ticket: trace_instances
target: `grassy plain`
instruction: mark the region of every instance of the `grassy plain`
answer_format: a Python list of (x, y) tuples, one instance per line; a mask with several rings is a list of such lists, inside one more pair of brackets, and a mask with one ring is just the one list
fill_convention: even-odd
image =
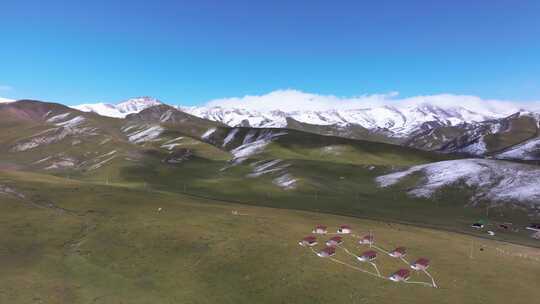
[[(536, 249), (442, 231), (321, 213), (232, 204), (197, 198), (167, 191), (131, 187), (126, 184), (108, 185), (70, 180), (32, 173), (0, 171), (0, 184), (24, 195), (0, 194), (0, 267), (0, 303), (328, 303), (532, 303), (540, 296), (537, 281), (540, 270), (540, 251)], [(388, 249), (401, 244), (409, 248), (410, 257), (425, 256), (432, 260), (431, 272), (440, 285), (438, 289), (381, 280), (318, 257), (296, 243), (319, 222), (332, 227), (345, 223), (350, 224), (357, 233), (371, 231), (376, 234), (378, 245)], [(383, 260), (381, 266), (382, 272), (387, 275), (399, 266)], [(348, 248), (358, 253), (365, 248), (348, 243)], [(345, 259), (339, 251), (336, 258)]]

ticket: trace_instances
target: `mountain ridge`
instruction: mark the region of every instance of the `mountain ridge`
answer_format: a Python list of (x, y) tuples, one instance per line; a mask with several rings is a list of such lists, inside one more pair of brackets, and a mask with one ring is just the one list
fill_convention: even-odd
[(149, 107), (164, 104), (161, 101), (153, 97), (148, 96), (139, 97), (131, 98), (116, 104), (104, 103), (84, 104), (72, 106), (72, 108), (85, 112), (93, 112), (103, 116), (118, 118), (123, 118), (130, 114), (137, 113)]
[(391, 105), (343, 110), (332, 109), (328, 110), (292, 111), (274, 110), (260, 111), (219, 106), (207, 107), (192, 107), (170, 106), (152, 96), (132, 98), (116, 104), (99, 103), (78, 105), (70, 107), (83, 112), (92, 112), (105, 117), (124, 118), (156, 106), (167, 106), (186, 114), (181, 118), (177, 112), (174, 119), (196, 118), (232, 127), (285, 128), (300, 130), (313, 133), (397, 144), (424, 150), (446, 153), (458, 153), (478, 157), (492, 157), (504, 159), (535, 161), (540, 160), (540, 142), (538, 130), (540, 125), (540, 114), (534, 111), (520, 111), (509, 114), (503, 113), (495, 115), (490, 111), (483, 113), (475, 112), (463, 106), (444, 107), (423, 102), (418, 104), (399, 107)]
[[(208, 106), (196, 106), (192, 107), (178, 106), (172, 106), (191, 115), (209, 120), (216, 121), (232, 127), (279, 128), (286, 128), (288, 124), (288, 119), (312, 125), (345, 127), (353, 125), (357, 125), (370, 130), (386, 130), (389, 137), (404, 138), (423, 128), (427, 128), (455, 126), (466, 123), (479, 123), (485, 121), (503, 118), (520, 111), (519, 109), (512, 109), (499, 113), (495, 113), (489, 110), (481, 111), (469, 109), (465, 106), (443, 106), (422, 102), (414, 105), (401, 106), (385, 104), (386, 105), (348, 109), (307, 110), (303, 111), (295, 110), (277, 109), (261, 111), (238, 107)], [(93, 112), (106, 116), (122, 118), (130, 114), (139, 112), (149, 107), (165, 103), (151, 97), (140, 97), (129, 99), (116, 105), (102, 103), (78, 105), (73, 107), (82, 111)]]

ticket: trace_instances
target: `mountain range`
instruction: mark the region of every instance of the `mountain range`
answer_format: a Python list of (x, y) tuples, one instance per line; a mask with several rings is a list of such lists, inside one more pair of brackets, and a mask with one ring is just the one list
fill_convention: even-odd
[[(426, 103), (399, 107), (387, 105), (357, 109), (310, 111), (288, 111), (284, 109), (261, 111), (238, 108), (227, 108), (218, 106), (204, 107), (187, 107), (175, 106), (176, 109), (200, 118), (221, 123), (231, 127), (274, 128), (286, 128), (327, 135), (397, 144), (420, 149), (445, 153), (462, 153), (466, 155), (530, 161), (540, 160), (540, 140), (538, 130), (540, 126), (540, 113), (517, 109), (508, 109), (501, 113), (486, 110), (481, 111), (469, 109), (465, 106), (443, 106)], [(165, 104), (153, 97), (140, 97), (127, 100), (115, 105), (102, 103), (81, 105), (73, 107), (86, 112), (93, 112), (105, 116), (121, 118), (153, 106)]]

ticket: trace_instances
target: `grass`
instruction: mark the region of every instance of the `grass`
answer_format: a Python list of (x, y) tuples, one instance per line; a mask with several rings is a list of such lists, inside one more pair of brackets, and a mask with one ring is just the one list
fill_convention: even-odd
[[(523, 227), (531, 221), (526, 212), (518, 209), (499, 207), (489, 208), (489, 215), (482, 203), (475, 207), (468, 205), (473, 191), (465, 186), (453, 186), (436, 193), (435, 199), (421, 199), (409, 196), (407, 192), (420, 176), (412, 175), (393, 187), (382, 189), (376, 185), (374, 178), (390, 170), (385, 166), (375, 166), (344, 164), (321, 161), (289, 159), (285, 162), (292, 165), (286, 171), (299, 180), (297, 190), (286, 191), (273, 184), (272, 180), (276, 176), (271, 174), (256, 178), (245, 178), (253, 169), (248, 165), (240, 165), (221, 171), (228, 164), (220, 161), (194, 160), (175, 166), (163, 167), (150, 161), (142, 166), (120, 168), (117, 181), (131, 183), (139, 185), (144, 184), (153, 189), (163, 191), (188, 194), (249, 205), (310, 211), (405, 223), (471, 234), (487, 237), (486, 231), (471, 230), (470, 225), (481, 219), (487, 220), (490, 229), (496, 229), (497, 224), (503, 222), (512, 222), (517, 227)], [(539, 246), (538, 241), (530, 238), (528, 233), (522, 229), (518, 232), (497, 231), (495, 239), (521, 243), (533, 246)]]
[[(536, 281), (540, 268), (538, 250), (454, 233), (327, 214), (221, 203), (168, 192), (145, 190), (121, 186), (110, 186), (51, 177), (46, 175), (4, 171), (0, 173), (0, 184), (13, 187), (26, 195), (27, 201), (0, 194), (0, 266), (0, 303), (322, 303), (331, 301), (337, 303), (508, 303), (531, 303), (540, 296)], [(428, 256), (432, 261), (431, 271), (441, 288), (436, 289), (379, 280), (318, 257), (296, 243), (318, 223), (333, 227), (347, 222), (359, 233), (371, 230), (376, 234), (379, 246), (389, 248), (399, 245), (408, 246), (410, 256)], [(390, 262), (380, 266), (386, 275), (398, 267)], [(363, 248), (352, 244), (349, 249), (359, 253)], [(234, 216), (233, 209), (247, 215)]]

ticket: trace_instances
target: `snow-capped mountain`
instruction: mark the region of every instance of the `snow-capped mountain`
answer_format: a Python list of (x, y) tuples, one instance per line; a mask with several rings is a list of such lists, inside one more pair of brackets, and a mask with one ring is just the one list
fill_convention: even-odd
[(384, 106), (359, 109), (311, 111), (289, 111), (277, 110), (261, 112), (253, 110), (237, 109), (230, 109), (219, 107), (204, 107), (180, 108), (184, 111), (199, 117), (224, 123), (230, 126), (271, 127), (287, 127), (287, 117), (300, 122), (316, 125), (334, 125), (342, 127), (350, 125), (359, 125), (367, 129), (386, 129), (390, 131), (396, 136), (406, 136), (428, 123), (434, 124), (438, 126), (452, 126), (464, 123), (479, 122), (496, 118), (497, 116), (490, 114), (474, 112), (463, 107), (449, 107), (445, 108), (424, 103), (419, 105), (402, 107)]
[[(385, 130), (387, 135), (394, 137), (405, 137), (421, 130), (445, 126), (455, 126), (467, 123), (477, 123), (504, 117), (510, 113), (495, 114), (489, 111), (481, 112), (468, 109), (464, 106), (440, 106), (427, 103), (420, 103), (412, 105), (395, 106), (385, 105), (355, 109), (299, 110), (289, 111), (282, 109), (267, 110), (263, 111), (250, 109), (220, 107), (222, 106), (196, 107), (177, 107), (180, 111), (205, 119), (222, 123), (232, 127), (279, 128), (288, 127), (288, 119), (312, 125), (335, 126), (342, 128), (353, 125), (360, 126), (369, 130)], [(149, 97), (139, 97), (130, 99), (115, 105), (106, 103), (86, 104), (73, 107), (77, 109), (88, 112), (94, 112), (104, 116), (123, 118), (129, 114), (136, 113), (153, 106), (163, 104), (160, 100)]]
[[(408, 104), (386, 105), (356, 108), (308, 110), (291, 110), (279, 109), (271, 110), (271, 106), (261, 110), (220, 106), (194, 107), (175, 107), (183, 112), (205, 120), (222, 123), (232, 127), (281, 128), (297, 129), (314, 133), (360, 139), (395, 143), (420, 149), (449, 153), (462, 153), (477, 156), (491, 156), (496, 158), (537, 160), (540, 156), (540, 146), (538, 138), (540, 127), (540, 114), (528, 111), (521, 111), (512, 106), (501, 108), (496, 111), (466, 104), (458, 106), (450, 106), (422, 101)], [(97, 113), (101, 115), (122, 118), (163, 103), (152, 97), (141, 97), (127, 100), (116, 105), (102, 103), (81, 105), (74, 108), (84, 111)], [(163, 121), (170, 118), (170, 111), (161, 112), (157, 111)]]
[(137, 113), (147, 108), (158, 105), (163, 104), (162, 102), (155, 98), (151, 97), (139, 97), (135, 98), (132, 98), (117, 104), (100, 103), (90, 104), (84, 104), (76, 106), (73, 106), (73, 108), (86, 112), (93, 112), (103, 116), (114, 117), (119, 118), (123, 118), (128, 115), (133, 113)]

